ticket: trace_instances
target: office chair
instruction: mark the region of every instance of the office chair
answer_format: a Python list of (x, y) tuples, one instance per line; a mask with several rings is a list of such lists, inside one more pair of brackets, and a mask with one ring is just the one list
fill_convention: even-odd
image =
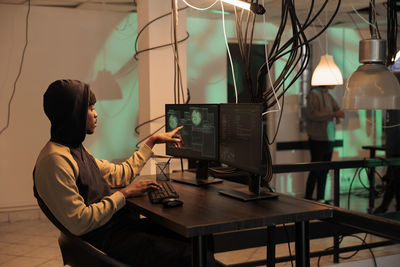
[(60, 231), (60, 235), (58, 239), (59, 246), (62, 254), (64, 265), (69, 265), (73, 267), (86, 267), (90, 266), (103, 267), (128, 267), (128, 265), (118, 261), (101, 251), (84, 240), (76, 236), (69, 236)]
[(36, 198), (40, 208), (46, 216), (60, 231), (60, 235), (58, 241), (62, 256), (64, 265), (69, 265), (73, 267), (86, 267), (90, 266), (103, 267), (130, 267), (123, 263), (118, 261), (95, 247), (89, 243), (78, 236), (76, 236), (71, 233), (56, 219), (47, 206), (40, 197), (37, 192), (35, 184), (34, 185), (34, 195)]

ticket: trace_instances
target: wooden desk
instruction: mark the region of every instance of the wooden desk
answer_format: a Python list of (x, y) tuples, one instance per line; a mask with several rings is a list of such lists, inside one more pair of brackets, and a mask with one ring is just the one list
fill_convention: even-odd
[[(177, 183), (172, 183), (184, 204), (184, 206), (166, 209), (161, 205), (151, 204), (147, 196), (127, 199), (127, 206), (132, 210), (143, 215), (157, 223), (185, 237), (192, 239), (193, 249), (193, 266), (207, 266), (207, 252), (211, 249), (209, 245), (212, 240), (212, 234), (238, 230), (269, 226), (273, 227), (278, 224), (295, 223), (296, 233), (296, 266), (310, 266), (309, 257), (309, 247), (308, 224), (310, 220), (331, 218), (333, 213), (329, 207), (308, 201), (284, 195), (274, 199), (245, 202), (222, 195), (218, 193), (218, 188), (247, 190), (247, 186), (227, 181), (222, 183), (201, 187)], [(268, 254), (274, 257), (274, 248), (268, 248)], [(270, 262), (267, 266), (274, 266), (274, 262)], [(155, 176), (148, 176), (142, 178), (152, 178)]]

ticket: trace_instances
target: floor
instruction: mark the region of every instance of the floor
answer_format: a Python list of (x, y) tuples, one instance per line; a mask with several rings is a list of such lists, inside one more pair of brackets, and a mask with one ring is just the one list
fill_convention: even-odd
[(35, 220), (27, 220), (10, 223), (0, 223), (0, 266), (15, 267), (32, 267), (36, 266), (47, 267), (63, 267), (61, 255), (58, 245), (57, 240), (59, 232), (47, 219), (37, 219)]
[[(0, 267), (6, 266), (9, 267), (54, 267), (63, 266), (60, 252), (58, 246), (57, 240), (59, 232), (50, 222), (43, 218), (41, 219), (19, 221), (11, 223), (6, 222), (0, 223)], [(227, 264), (232, 264), (244, 262), (251, 260), (257, 260), (265, 258), (266, 252), (265, 248), (256, 248), (216, 254), (216, 258)], [(353, 266), (374, 266), (370, 250), (366, 249), (360, 251), (354, 256), (347, 260), (342, 259), (339, 264), (333, 265), (332, 256), (327, 256), (321, 257), (319, 266), (333, 266), (338, 267)], [(400, 266), (396, 263), (400, 262), (400, 244), (382, 247), (371, 249), (377, 260), (377, 266), (387, 267)], [(329, 248), (332, 244), (332, 238), (325, 239), (311, 240), (310, 245), (311, 251), (322, 250)], [(352, 198), (352, 209), (361, 210), (366, 210), (367, 198), (356, 196)], [(277, 249), (277, 257), (282, 256), (289, 255), (288, 244), (280, 244)], [(362, 243), (358, 238), (350, 237), (345, 237), (342, 243), (344, 245), (358, 245)], [(383, 239), (369, 234), (366, 239), (367, 243)], [(311, 266), (318, 266), (318, 258), (311, 258)], [(278, 267), (292, 266), (290, 262), (277, 264)], [(342, 196), (342, 203), (347, 203), (347, 196)], [(348, 256), (354, 253), (341, 254), (342, 258)], [(294, 244), (291, 244), (291, 253), (294, 254)], [(357, 236), (364, 238), (364, 234)], [(346, 265), (347, 261), (351, 263)]]

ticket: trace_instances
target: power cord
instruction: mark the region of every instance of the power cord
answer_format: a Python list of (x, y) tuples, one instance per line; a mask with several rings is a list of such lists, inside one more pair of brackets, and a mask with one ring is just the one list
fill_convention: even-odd
[[(135, 60), (138, 60), (137, 56), (142, 53), (145, 52), (155, 50), (161, 48), (170, 46), (174, 44), (175, 43), (171, 43), (173, 42), (166, 44), (153, 47), (144, 49), (142, 50), (136, 51), (134, 56)], [(186, 33), (186, 37), (183, 39), (178, 41), (177, 43), (181, 43), (189, 39), (190, 35), (187, 31)]]
[[(172, 14), (172, 11), (171, 11), (154, 19), (150, 21), (139, 31), (137, 36), (135, 40), (134, 48), (135, 50), (134, 58), (137, 60), (138, 60), (137, 55), (143, 52), (168, 46), (172, 45), (173, 43), (166, 44), (151, 48), (149, 48), (138, 51), (138, 40), (140, 36), (146, 28), (156, 21), (161, 19)], [(188, 39), (189, 38), (189, 34), (188, 32), (186, 38), (178, 42), (182, 42)], [(186, 9), (188, 8), (186, 5), (186, 7), (178, 9), (178, 11), (181, 11)]]
[[(297, 16), (293, 1), (287, 0), (282, 0), (282, 13), (280, 26), (278, 29), (277, 35), (272, 45), (268, 60), (259, 70), (257, 76), (257, 90), (259, 91), (266, 85), (262, 82), (264, 77), (269, 71), (266, 65), (271, 66), (279, 59), (286, 55), (289, 55), (287, 61), (282, 71), (272, 86), (277, 90), (273, 91), (271, 88), (267, 88), (263, 93), (263, 100), (267, 103), (266, 107), (267, 109), (275, 105), (277, 102), (301, 75), (306, 68), (311, 55), (310, 50), (309, 43), (321, 35), (330, 25), (338, 12), (342, 0), (338, 0), (336, 7), (331, 17), (321, 31), (309, 39), (305, 34), (305, 30), (310, 26), (326, 7), (328, 1), (326, 0), (319, 9), (314, 16), (310, 17), (314, 7), (314, 0), (311, 1), (309, 12), (304, 22), (301, 24)], [(289, 19), (291, 21), (293, 36), (285, 43), (281, 45), (281, 38), (284, 32), (287, 31), (286, 26)], [(300, 66), (296, 74), (292, 77), (290, 77), (297, 66)], [(283, 82), (289, 81), (286, 88), (282, 89)], [(298, 52), (304, 49), (304, 52), (299, 57)], [(273, 94), (278, 93), (277, 97)]]
[[(371, 248), (369, 248), (367, 243), (365, 241), (368, 235), (368, 233), (366, 233), (363, 239), (360, 237), (356, 235), (349, 235), (349, 237), (352, 237), (361, 240), (362, 244), (369, 250), (373, 260), (374, 264), (375, 267), (377, 267), (376, 257), (375, 256)], [(360, 250), (361, 249), (357, 249), (352, 255), (345, 257), (340, 257), (340, 259), (349, 259), (356, 255)]]
[(139, 149), (139, 145), (148, 138), (152, 136), (156, 133), (160, 131), (161, 129), (165, 127), (165, 124), (163, 125), (159, 128), (144, 138), (137, 142), (139, 143), (136, 144), (136, 148)]
[(289, 255), (291, 263), (291, 265), (292, 267), (294, 266), (293, 263), (291, 249), (290, 244), (290, 240), (288, 231), (285, 224), (283, 224), (284, 229), (286, 234), (287, 239), (287, 243)]
[(360, 172), (361, 168), (357, 168), (352, 178), (349, 188), (348, 192), (348, 196), (347, 207), (349, 211), (350, 209), (350, 203), (351, 191), (353, 183), (358, 173)]
[(21, 75), (27, 46), (28, 44), (28, 37), (29, 29), (28, 31), (29, 22), (29, 18), (31, 7), (31, 2), (32, 1), (28, 0), (28, 10), (27, 8), (25, 27), (26, 25), (25, 34), (25, 44), (22, 53), (22, 55), (19, 67), (18, 73), (14, 82), (13, 86), (13, 90), (10, 98), (8, 103), (7, 120), (6, 124), (0, 131), (0, 135), (9, 127), (11, 115), (11, 104), (14, 98), (16, 91), (16, 85)]
[[(318, 258), (317, 265), (319, 267), (320, 267), (320, 261), (322, 256), (321, 254)], [(334, 246), (330, 246), (332, 247), (329, 247), (323, 250), (326, 251), (333, 250), (334, 248)], [(343, 240), (343, 236), (340, 236), (339, 239), (339, 243), (338, 241), (339, 245), (340, 245)]]
[[(139, 128), (143, 127), (145, 125), (153, 122), (157, 120), (161, 119), (165, 117), (165, 115), (161, 115), (157, 117), (144, 122), (136, 126), (134, 130), (137, 135), (140, 135)], [(138, 142), (136, 145), (136, 148), (139, 148), (139, 144), (141, 143), (148, 138), (154, 134), (162, 129), (165, 125), (165, 123), (163, 126), (151, 134), (140, 140)], [(187, 99), (185, 104), (187, 104), (189, 103), (191, 98), (190, 95), (190, 90), (191, 89), (187, 88)]]

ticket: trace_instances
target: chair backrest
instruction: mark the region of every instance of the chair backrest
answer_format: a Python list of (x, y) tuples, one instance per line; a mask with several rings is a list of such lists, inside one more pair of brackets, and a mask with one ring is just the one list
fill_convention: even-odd
[[(44, 202), (39, 195), (37, 191), (34, 178), (33, 181), (33, 187), (34, 195), (37, 200), (39, 206), (42, 211), (51, 222), (59, 229), (61, 233), (58, 240), (63, 259), (64, 265), (69, 265), (73, 267), (85, 267), (89, 266), (104, 267), (129, 267), (129, 266), (114, 259), (92, 245), (78, 236), (74, 235), (68, 230), (58, 221)], [(34, 176), (35, 170), (33, 173), (33, 178)]]
[(37, 200), (39, 206), (42, 211), (51, 222), (63, 233), (68, 236), (74, 236), (71, 232), (64, 227), (55, 217), (51, 212), (47, 206), (44, 202), (40, 197), (36, 189), (35, 182), (33, 185), (34, 193), (34, 195)]
[(64, 263), (64, 265), (68, 265), (74, 267), (86, 267), (90, 266), (103, 267), (131, 267), (116, 260), (103, 252), (84, 240), (78, 237), (72, 237), (68, 236), (61, 232), (58, 241), (62, 255)]

